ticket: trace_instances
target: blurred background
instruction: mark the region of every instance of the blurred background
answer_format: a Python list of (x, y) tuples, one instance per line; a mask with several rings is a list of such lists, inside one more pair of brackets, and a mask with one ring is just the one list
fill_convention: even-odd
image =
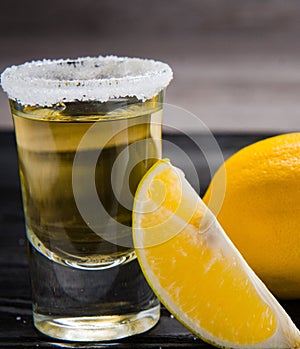
[[(199, 118), (214, 132), (271, 132), (275, 133), (300, 130), (300, 2), (296, 0), (175, 0), (171, 1), (119, 0), (2, 0), (0, 15), (0, 72), (7, 66), (34, 59), (103, 55), (111, 54), (152, 58), (168, 62), (174, 70), (174, 79), (167, 91), (166, 102), (176, 105), (193, 113)], [(186, 132), (197, 131), (197, 125), (188, 120), (179, 112), (166, 113), (165, 118), (167, 123)], [(0, 128), (12, 128), (6, 96), (1, 90), (0, 95)]]

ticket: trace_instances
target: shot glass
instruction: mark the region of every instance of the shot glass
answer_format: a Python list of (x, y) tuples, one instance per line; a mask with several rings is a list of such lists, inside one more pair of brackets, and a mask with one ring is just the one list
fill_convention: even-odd
[(131, 238), (131, 215), (134, 193), (141, 178), (157, 159), (161, 158), (161, 122), (164, 91), (172, 78), (172, 71), (167, 64), (151, 60), (109, 56), (102, 57), (37, 61), (7, 68), (1, 76), (2, 87), (7, 92), (15, 128), (23, 202), (25, 216), (32, 292), (34, 325), (39, 331), (54, 338), (77, 341), (91, 341), (114, 340), (143, 332), (156, 325), (160, 315), (160, 304), (144, 278), (137, 261)]

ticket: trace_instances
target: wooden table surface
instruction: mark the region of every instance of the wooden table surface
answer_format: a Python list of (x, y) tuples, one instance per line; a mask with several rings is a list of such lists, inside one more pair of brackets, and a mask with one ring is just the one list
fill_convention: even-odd
[[(65, 342), (45, 337), (37, 332), (33, 326), (31, 314), (30, 289), (27, 260), (26, 259), (26, 244), (24, 222), (21, 200), (17, 164), (17, 156), (13, 132), (0, 132), (0, 157), (1, 161), (0, 170), (0, 248), (0, 348), (106, 348), (110, 347), (131, 348), (213, 348), (197, 338), (180, 324), (166, 309), (162, 309), (161, 318), (157, 326), (147, 333), (114, 342), (100, 343), (90, 343), (86, 344)], [(200, 191), (202, 195), (210, 180), (210, 174), (207, 168), (207, 164), (201, 156), (195, 140), (204, 141), (206, 136), (194, 135), (194, 142), (184, 135), (165, 135), (165, 139), (169, 141), (164, 146), (164, 156), (170, 157), (175, 164), (182, 167), (188, 178), (193, 176), (190, 163), (184, 160), (181, 153), (173, 149), (172, 144), (180, 148), (192, 160), (198, 175), (201, 180)], [(252, 135), (241, 135), (219, 134), (215, 136), (226, 158), (240, 148), (268, 135), (264, 134)], [(298, 326), (300, 325), (300, 301), (283, 301), (282, 304)], [(209, 155), (216, 165), (219, 160), (212, 149)]]

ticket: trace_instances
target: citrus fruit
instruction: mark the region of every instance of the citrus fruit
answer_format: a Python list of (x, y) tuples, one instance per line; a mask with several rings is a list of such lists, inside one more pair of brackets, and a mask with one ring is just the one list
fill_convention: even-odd
[(133, 238), (139, 263), (148, 282), (161, 301), (175, 317), (194, 333), (206, 341), (220, 347), (233, 348), (296, 348), (300, 346), (300, 333), (284, 310), (256, 275), (250, 268), (224, 232), (214, 216), (186, 180), (182, 172), (172, 166), (168, 160), (161, 160), (156, 163), (141, 180), (135, 196), (133, 215)]
[(276, 297), (283, 298), (300, 298), (300, 161), (300, 133), (294, 133), (280, 135), (262, 140), (244, 148), (227, 160), (215, 174), (203, 199), (210, 207), (211, 198), (214, 196), (215, 203), (218, 199), (218, 190), (212, 191), (217, 188), (224, 179), (224, 170), (226, 170), (226, 191), (217, 211), (212, 205), (211, 210), (216, 214), (219, 221), (227, 234), (251, 267)]

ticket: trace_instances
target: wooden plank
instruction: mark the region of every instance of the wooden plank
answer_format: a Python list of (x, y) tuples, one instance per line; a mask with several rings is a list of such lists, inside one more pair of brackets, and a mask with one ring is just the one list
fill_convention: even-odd
[[(29, 274), (26, 256), (25, 233), (19, 190), (18, 176), (11, 180), (11, 173), (17, 172), (17, 161), (11, 161), (10, 157), (16, 155), (12, 132), (4, 134), (0, 132), (0, 156), (3, 167), (0, 172), (0, 183), (1, 194), (5, 191), (5, 195), (0, 195), (0, 236), (1, 240), (0, 249), (0, 349), (11, 348), (55, 348), (59, 347), (64, 348), (74, 347), (79, 348), (108, 348), (112, 346), (120, 348), (141, 348), (145, 349), (172, 348), (204, 348), (208, 349), (212, 347), (197, 338), (180, 324), (166, 309), (162, 308), (161, 319), (158, 325), (147, 333), (122, 340), (108, 343), (72, 343), (51, 339), (42, 335), (35, 330), (32, 321), (31, 310)], [(191, 158), (202, 179), (205, 163), (200, 161), (198, 145), (193, 143), (192, 139), (184, 135), (176, 135), (166, 134), (163, 138), (169, 141), (165, 148), (165, 154), (183, 165), (183, 169), (187, 171), (187, 175), (191, 175), (190, 169), (186, 166), (185, 162), (180, 162), (178, 153), (172, 148), (171, 144), (175, 144), (186, 152)], [(216, 137), (225, 157), (244, 146), (269, 135), (265, 134), (249, 135), (232, 135), (220, 134)], [(300, 321), (300, 301), (286, 301), (281, 303), (299, 327)], [(200, 144), (206, 140), (207, 135), (195, 135)], [(205, 179), (207, 186), (209, 179), (209, 175)]]

